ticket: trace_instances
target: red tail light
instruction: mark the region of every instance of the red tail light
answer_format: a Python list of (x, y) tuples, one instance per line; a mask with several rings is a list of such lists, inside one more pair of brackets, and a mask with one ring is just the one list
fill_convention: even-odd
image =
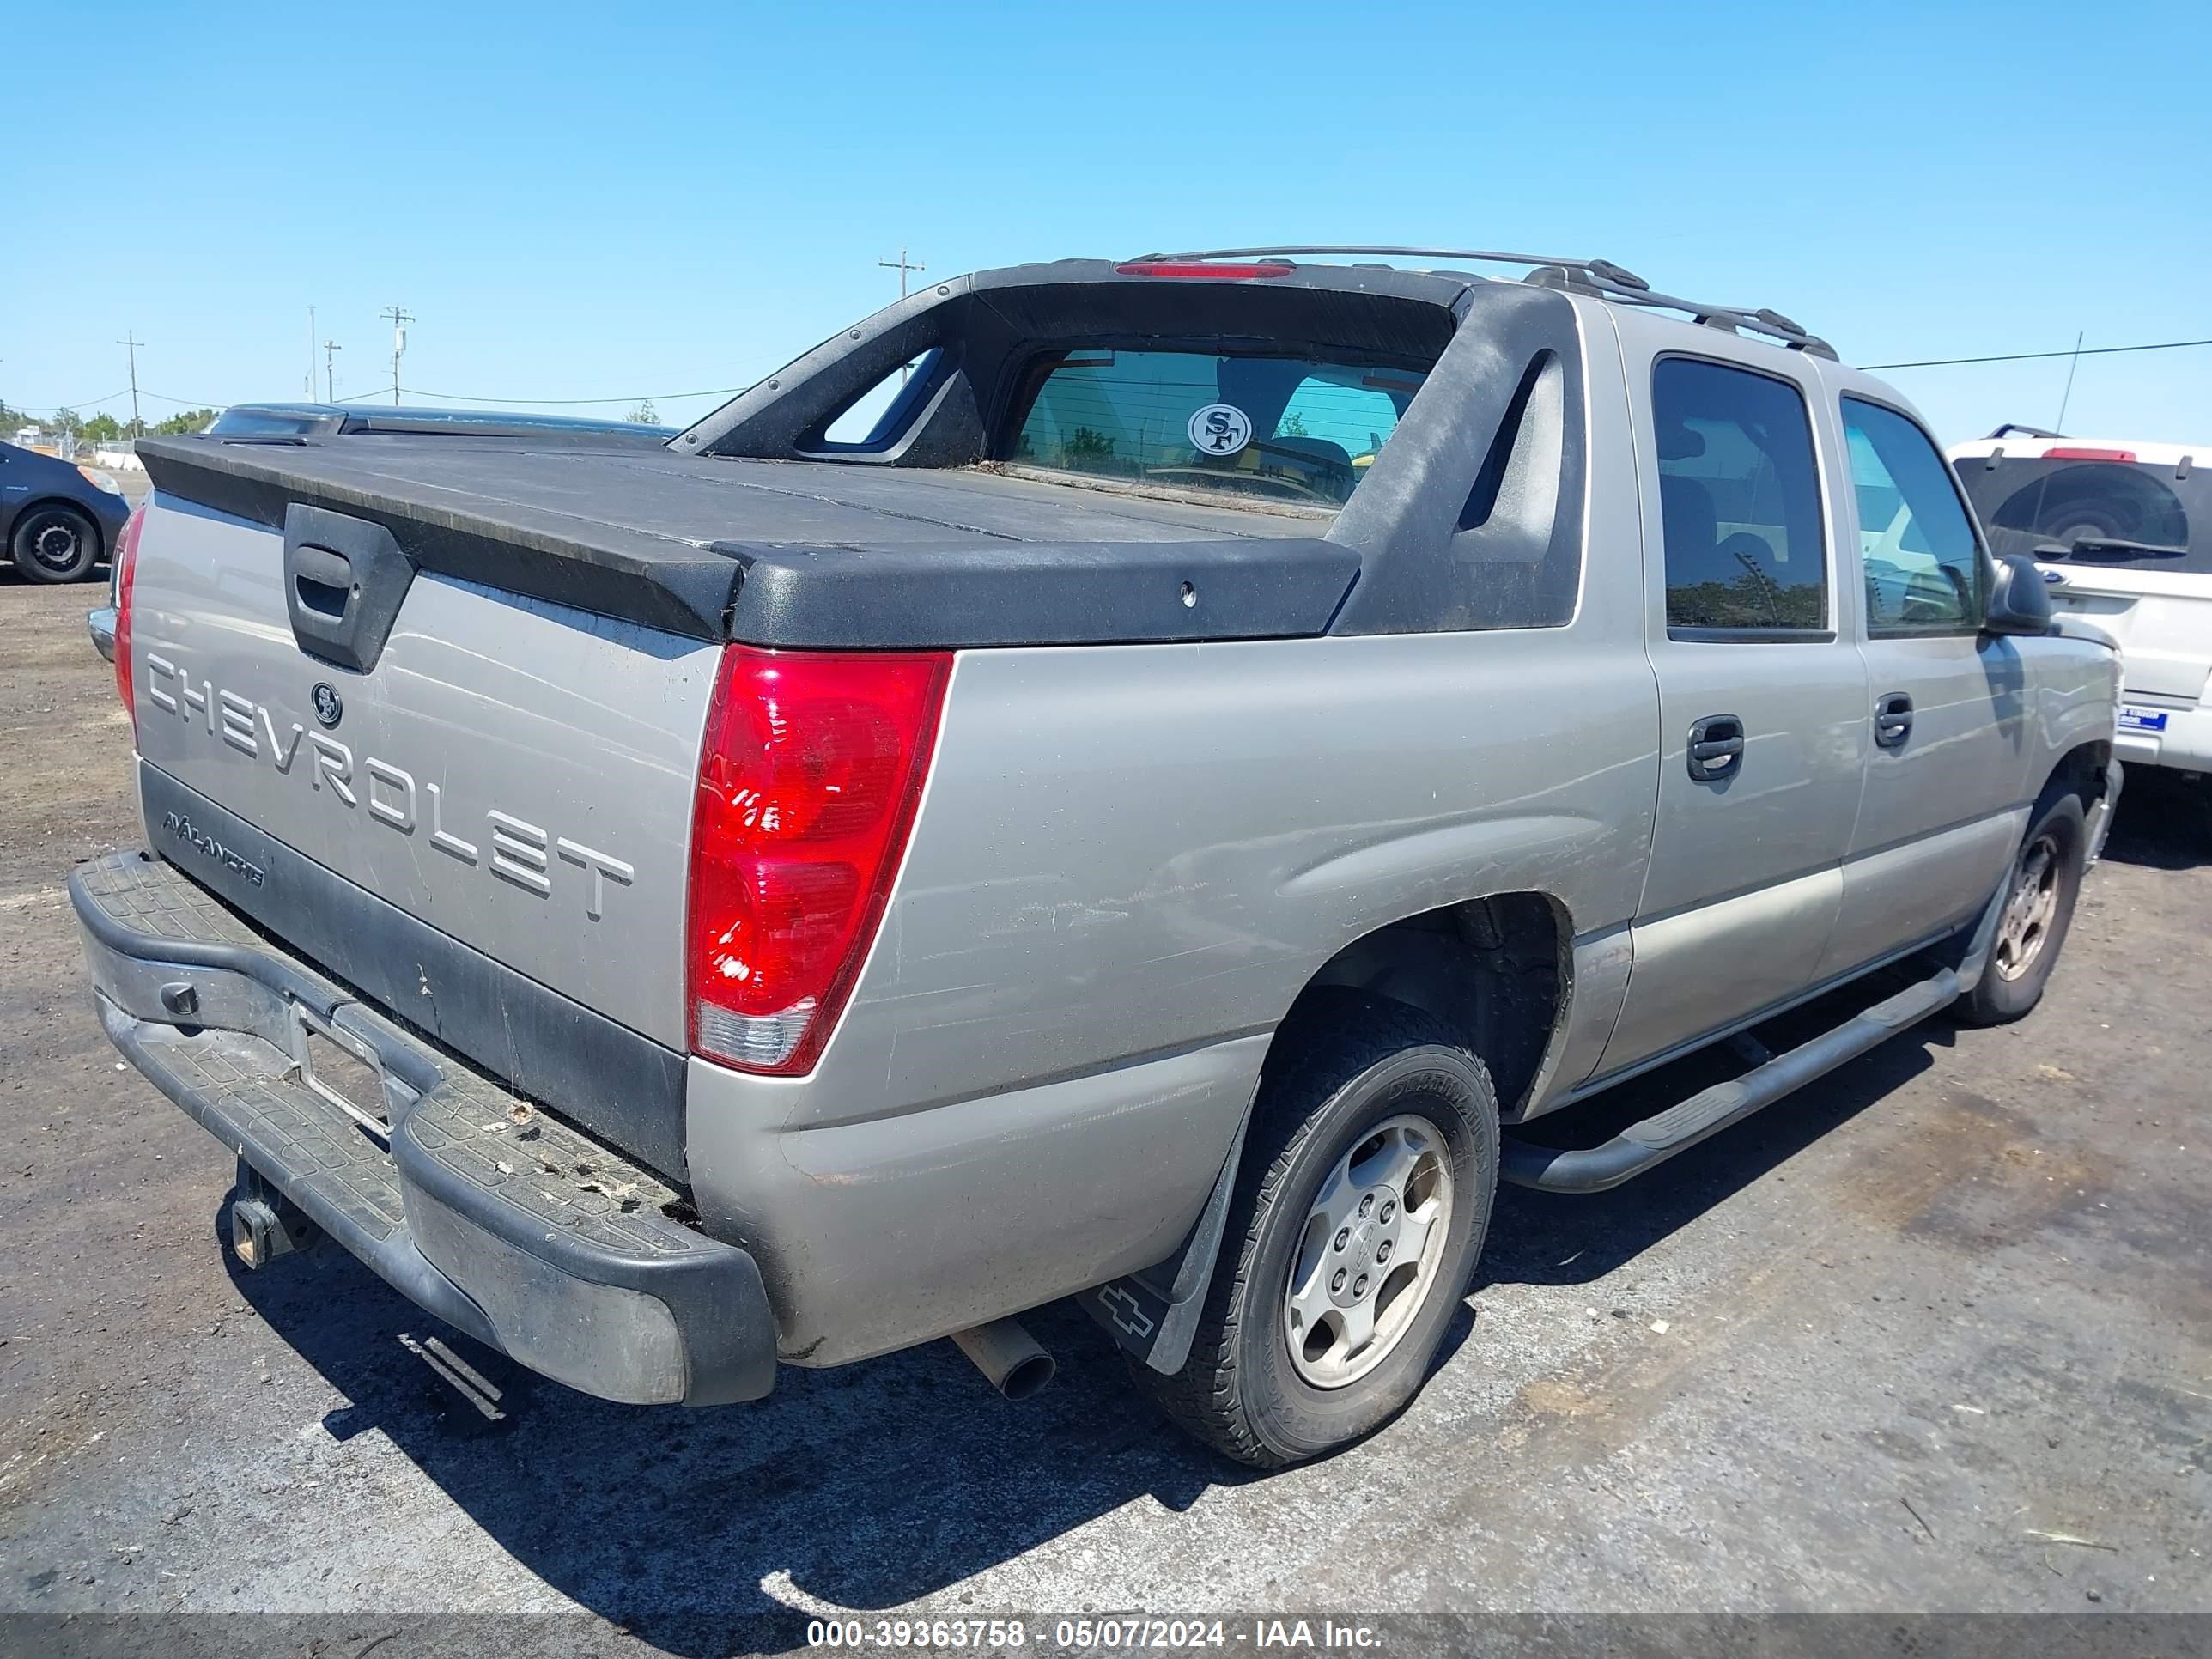
[(2135, 452), (2121, 449), (2076, 447), (2052, 447), (2043, 452), (2043, 459), (2128, 464), (2133, 464), (2137, 459)]
[(116, 612), (114, 672), (118, 696), (136, 732), (136, 713), (133, 689), (131, 652), (132, 592), (137, 551), (147, 507), (143, 501), (131, 511), (117, 538), (111, 562), (111, 593)]
[(734, 644), (725, 650), (708, 716), (695, 805), (688, 942), (692, 1049), (751, 1071), (787, 1075), (808, 1070), (825, 1043), (874, 937), (897, 872), (934, 745), (951, 655), (779, 653)]
[(1210, 279), (1227, 281), (1274, 277), (1288, 274), (1295, 268), (1287, 261), (1252, 264), (1233, 264), (1199, 261), (1139, 261), (1118, 264), (1115, 269), (1119, 275)]

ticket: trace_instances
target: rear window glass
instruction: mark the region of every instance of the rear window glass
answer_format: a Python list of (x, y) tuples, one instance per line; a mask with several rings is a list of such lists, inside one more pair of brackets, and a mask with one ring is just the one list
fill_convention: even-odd
[(1021, 465), (1178, 490), (1224, 494), (1333, 510), (1348, 500), (1425, 379), (1418, 370), (1275, 356), (1224, 356), (1212, 353), (1085, 349), (1047, 358), (1032, 374), (1033, 392), (1006, 459)]
[(1957, 471), (1982, 521), (1994, 552), (2002, 555), (2027, 554), (2043, 562), (2212, 574), (2212, 477), (2202, 467), (2110, 461), (1968, 456), (1957, 462)]

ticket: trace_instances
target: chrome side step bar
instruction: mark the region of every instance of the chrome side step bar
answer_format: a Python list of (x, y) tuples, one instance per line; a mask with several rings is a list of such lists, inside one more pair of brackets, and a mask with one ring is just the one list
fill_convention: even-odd
[(1509, 1182), (1551, 1192), (1594, 1194), (1616, 1187), (1760, 1109), (1946, 1006), (1960, 993), (1958, 974), (1946, 968), (1817, 1037), (1758, 1066), (1740, 1079), (1717, 1084), (1650, 1118), (1636, 1122), (1599, 1147), (1583, 1150), (1555, 1149), (1509, 1138), (1504, 1143), (1501, 1174)]
[(2009, 871), (1982, 915), (1965, 958), (1956, 968), (1943, 968), (1808, 1042), (1759, 1064), (1741, 1078), (1712, 1085), (1674, 1106), (1630, 1126), (1601, 1146), (1561, 1150), (1508, 1137), (1503, 1146), (1501, 1176), (1515, 1184), (1556, 1193), (1584, 1194), (1610, 1190), (1761, 1109), (1945, 1007), (1980, 982), (2010, 878)]

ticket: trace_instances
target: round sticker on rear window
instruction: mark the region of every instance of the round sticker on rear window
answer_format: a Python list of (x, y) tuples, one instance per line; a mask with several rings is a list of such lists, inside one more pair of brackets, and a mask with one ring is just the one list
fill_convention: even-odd
[(1241, 451), (1250, 441), (1253, 433), (1250, 419), (1242, 410), (1226, 403), (1214, 403), (1198, 409), (1190, 418), (1187, 428), (1193, 445), (1204, 455), (1228, 456)]

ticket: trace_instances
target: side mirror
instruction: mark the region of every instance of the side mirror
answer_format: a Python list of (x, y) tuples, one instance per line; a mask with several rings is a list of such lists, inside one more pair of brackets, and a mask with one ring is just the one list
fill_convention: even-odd
[(1997, 558), (1982, 631), (1996, 635), (2044, 635), (2050, 631), (2054, 617), (2047, 586), (2040, 570), (2028, 555), (2012, 554)]

